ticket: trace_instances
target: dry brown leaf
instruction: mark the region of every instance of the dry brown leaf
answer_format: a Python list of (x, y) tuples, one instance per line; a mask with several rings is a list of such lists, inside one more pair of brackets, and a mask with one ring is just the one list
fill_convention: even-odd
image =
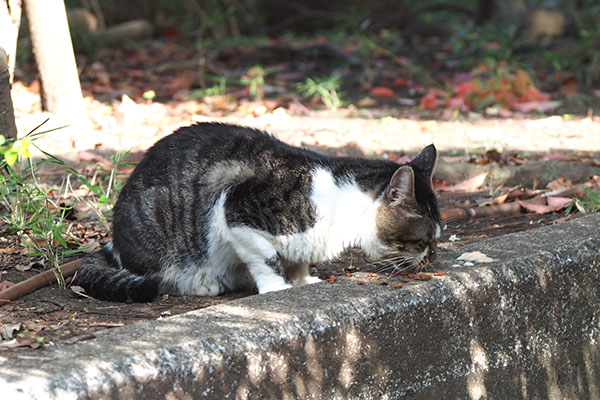
[(3, 290), (7, 289), (15, 285), (16, 284), (10, 281), (6, 280), (0, 282), (0, 291)]
[(552, 181), (547, 184), (547, 188), (554, 191), (562, 191), (570, 188), (574, 186), (571, 180), (565, 180), (564, 176), (559, 176), (558, 178)]
[(566, 207), (573, 201), (571, 198), (565, 197), (556, 197), (548, 196), (547, 199), (548, 206), (552, 207), (555, 211), (559, 211)]
[(481, 174), (469, 179), (457, 184), (440, 190), (448, 192), (473, 192), (480, 188), (483, 184), (487, 178), (488, 172), (485, 172)]
[(518, 200), (519, 204), (524, 208), (529, 211), (534, 212), (538, 214), (545, 214), (554, 212), (559, 211), (566, 207), (572, 200), (571, 198), (559, 197), (550, 197), (550, 196), (546, 198), (548, 204), (535, 204), (525, 201)]
[(0, 248), (0, 254), (3, 254), (10, 255), (18, 252), (17, 251), (14, 247), (7, 247), (5, 248)]

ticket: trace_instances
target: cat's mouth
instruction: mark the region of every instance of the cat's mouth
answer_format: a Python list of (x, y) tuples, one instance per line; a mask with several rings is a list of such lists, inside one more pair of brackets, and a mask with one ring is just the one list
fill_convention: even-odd
[(436, 249), (435, 245), (427, 247), (425, 250), (419, 253), (410, 253), (405, 251), (401, 251), (397, 249), (392, 249), (385, 255), (372, 263), (377, 266), (377, 273), (389, 272), (395, 274), (404, 271), (421, 271), (431, 262), (435, 261), (436, 257)]

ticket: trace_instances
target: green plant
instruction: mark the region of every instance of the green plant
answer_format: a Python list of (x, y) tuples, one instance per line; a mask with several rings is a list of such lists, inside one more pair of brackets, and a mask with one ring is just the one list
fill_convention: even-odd
[[(1, 236), (17, 235), (21, 238), (22, 244), (29, 249), (28, 256), (32, 257), (39, 256), (45, 258), (55, 268), (62, 264), (63, 256), (82, 251), (82, 249), (69, 249), (68, 240), (73, 238), (69, 233), (70, 223), (65, 219), (70, 207), (60, 204), (52, 195), (53, 189), (39, 182), (36, 174), (44, 163), (51, 162), (68, 168), (63, 161), (41, 150), (46, 157), (34, 162), (30, 156), (29, 151), (30, 146), (36, 147), (34, 141), (35, 137), (48, 132), (33, 133), (37, 128), (21, 139), (17, 140), (0, 137), (0, 152), (4, 156), (0, 160), (0, 221), (4, 225)], [(65, 284), (63, 279), (59, 272), (59, 282)]]
[(225, 77), (220, 77), (217, 84), (210, 87), (197, 89), (191, 91), (187, 97), (190, 99), (201, 99), (208, 96), (216, 96), (225, 94), (226, 90), (227, 82)]
[[(83, 200), (92, 210), (102, 224), (109, 229), (109, 224), (108, 217), (117, 200), (117, 196), (125, 181), (125, 178), (118, 178), (117, 173), (123, 168), (129, 165), (124, 163), (124, 159), (131, 151), (122, 152), (118, 152), (110, 157), (111, 167), (109, 170), (101, 168), (97, 169), (94, 175), (89, 179), (82, 174), (78, 174), (80, 182), (88, 188), (95, 196), (95, 201)], [(107, 174), (109, 176), (105, 184), (102, 176)], [(76, 197), (79, 202), (83, 199)]]
[(339, 90), (341, 83), (341, 75), (337, 73), (327, 77), (315, 78), (315, 79), (308, 77), (304, 83), (298, 84), (298, 90), (304, 95), (312, 98), (316, 97), (320, 99), (328, 110), (336, 110), (342, 106), (341, 94)]
[(266, 73), (264, 68), (260, 65), (256, 65), (248, 70), (248, 72), (242, 77), (241, 82), (248, 87), (249, 92), (249, 96), (254, 99), (262, 100), (264, 96), (264, 85), (265, 83), (264, 78)]
[(583, 213), (590, 213), (600, 211), (600, 195), (591, 190), (587, 188), (585, 190), (586, 196), (589, 200), (575, 199), (566, 207), (565, 213), (566, 215), (570, 215), (575, 209)]

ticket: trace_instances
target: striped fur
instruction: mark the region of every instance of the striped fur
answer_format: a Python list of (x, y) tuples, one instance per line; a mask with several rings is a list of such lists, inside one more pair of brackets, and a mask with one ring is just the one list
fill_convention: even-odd
[(435, 244), (440, 232), (440, 222), (436, 199), (431, 187), (431, 177), (437, 156), (434, 146), (428, 146), (410, 163), (402, 167), (390, 161), (327, 157), (307, 150), (286, 145), (265, 132), (232, 125), (203, 123), (180, 129), (156, 143), (136, 168), (121, 192), (114, 210), (112, 242), (100, 251), (87, 257), (79, 271), (78, 284), (95, 297), (115, 301), (148, 301), (160, 293), (183, 295), (214, 295), (247, 288), (255, 288), (261, 293), (319, 281), (309, 275), (308, 264), (332, 259), (349, 246), (361, 246), (370, 257), (379, 258), (392, 254), (412, 260), (415, 265), (435, 257)]

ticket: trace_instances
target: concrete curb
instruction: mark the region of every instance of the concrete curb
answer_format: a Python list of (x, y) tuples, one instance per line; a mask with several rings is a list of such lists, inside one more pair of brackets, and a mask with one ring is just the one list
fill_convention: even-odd
[[(226, 304), (157, 321), (104, 331), (95, 340), (14, 355), (9, 358), (0, 353), (0, 383), (3, 398), (113, 398), (117, 399), (152, 398), (279, 399), (308, 398), (371, 399), (420, 398), (579, 399), (600, 397), (600, 213), (555, 226), (504, 236), (461, 248), (459, 252), (442, 253), (436, 267), (447, 269), (445, 276), (395, 289), (374, 284), (361, 286), (344, 278), (333, 284), (324, 283), (236, 300)], [(455, 259), (466, 251), (480, 251), (497, 261), (472, 267), (451, 267)]]

